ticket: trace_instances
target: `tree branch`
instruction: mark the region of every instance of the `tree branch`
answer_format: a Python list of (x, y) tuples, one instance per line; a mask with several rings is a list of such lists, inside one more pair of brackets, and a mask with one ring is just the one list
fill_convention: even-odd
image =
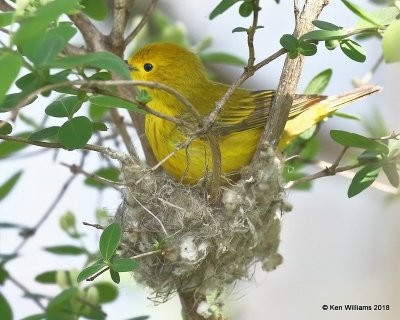
[(90, 51), (104, 51), (107, 49), (105, 36), (101, 33), (87, 17), (80, 13), (72, 15), (68, 15), (69, 18), (75, 25), (80, 31), (85, 41), (87, 46)]
[(125, 46), (127, 46), (137, 35), (147, 23), (151, 16), (159, 0), (151, 0), (149, 5), (141, 20), (134, 30), (129, 34), (125, 40)]
[(0, 11), (5, 12), (16, 10), (13, 7), (4, 0), (0, 0)]
[[(304, 62), (304, 56), (300, 56), (295, 59), (290, 59), (287, 55), (284, 65), (276, 95), (268, 117), (264, 132), (260, 140), (258, 150), (253, 158), (253, 163), (257, 160), (260, 150), (264, 150), (270, 146), (276, 148), (283, 133), (290, 109), (292, 105), (294, 96), (301, 73)], [(328, 4), (328, 0), (307, 0), (304, 5), (302, 10), (296, 21), (296, 26), (293, 34), (296, 38), (313, 29), (312, 21), (317, 19), (324, 7)]]
[(113, 26), (111, 32), (109, 36), (109, 41), (112, 47), (112, 51), (119, 56), (122, 57), (125, 48), (124, 37), (124, 33), (126, 22), (127, 17), (126, 16), (126, 0), (114, 0), (114, 21)]

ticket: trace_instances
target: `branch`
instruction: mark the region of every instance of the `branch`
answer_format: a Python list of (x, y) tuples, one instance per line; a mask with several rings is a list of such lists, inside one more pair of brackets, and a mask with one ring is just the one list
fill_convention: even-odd
[(80, 13), (72, 15), (67, 15), (70, 19), (80, 31), (86, 43), (86, 44), (90, 51), (106, 51), (106, 38), (94, 25), (86, 16)]
[[(265, 130), (260, 140), (258, 149), (252, 163), (254, 163), (258, 157), (260, 150), (264, 150), (270, 146), (276, 148), (282, 135), (288, 117), (289, 111), (292, 105), (293, 99), (301, 73), (304, 62), (304, 56), (300, 56), (295, 59), (286, 58), (278, 87), (273, 105), (271, 107), (269, 116), (265, 128)], [(296, 21), (296, 26), (293, 34), (296, 38), (313, 29), (312, 21), (317, 19), (324, 7), (328, 4), (328, 0), (307, 0), (304, 5), (302, 10)]]
[(130, 135), (128, 132), (126, 127), (123, 121), (123, 117), (122, 117), (117, 109), (111, 109), (110, 112), (111, 117), (113, 122), (116, 126), (118, 132), (121, 136), (124, 143), (130, 155), (137, 158), (137, 151), (134, 145)]
[(109, 36), (109, 38), (112, 47), (112, 51), (119, 56), (122, 57), (125, 48), (124, 39), (124, 31), (126, 23), (126, 0), (114, 0), (114, 20), (113, 27)]
[(13, 7), (4, 0), (0, 0), (0, 11), (5, 12), (16, 10)]
[[(120, 152), (111, 149), (111, 148), (88, 144), (79, 150), (85, 150), (94, 151), (110, 157), (111, 158), (119, 161), (124, 164), (129, 164), (133, 162), (137, 163), (136, 160)], [(61, 149), (64, 147), (61, 144), (57, 143), (44, 142), (36, 141), (30, 141), (26, 139), (14, 136), (4, 135), (0, 135), (0, 139), (3, 140), (18, 142), (24, 144), (37, 146), (46, 148)]]
[(141, 20), (134, 30), (129, 34), (125, 40), (125, 46), (127, 46), (137, 35), (147, 23), (151, 16), (159, 0), (151, 0), (149, 5)]

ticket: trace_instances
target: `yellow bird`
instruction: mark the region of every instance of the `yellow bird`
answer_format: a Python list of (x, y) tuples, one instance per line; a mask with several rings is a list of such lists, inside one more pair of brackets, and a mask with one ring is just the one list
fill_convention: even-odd
[[(215, 107), (216, 102), (225, 94), (229, 86), (208, 79), (203, 65), (199, 57), (187, 49), (171, 43), (156, 43), (145, 46), (127, 60), (134, 80), (151, 81), (166, 85), (176, 90), (194, 106), (203, 117), (207, 116)], [(272, 103), (275, 91), (252, 91), (239, 87), (228, 100), (212, 129), (212, 133), (218, 139), (221, 155), (221, 170), (224, 178), (236, 173), (244, 166), (250, 163), (267, 119), (269, 109)], [(373, 86), (356, 90), (346, 95), (329, 98), (317, 95), (297, 95), (294, 100), (285, 129), (284, 134), (278, 146), (282, 149), (302, 132), (330, 115), (345, 104), (379, 90), (379, 88)], [(212, 171), (212, 159), (209, 142), (206, 137), (200, 137), (193, 140), (188, 147), (177, 152), (163, 163), (163, 167), (172, 177), (185, 183), (195, 183)], [(186, 141), (191, 132), (175, 123), (148, 113), (145, 119), (145, 132), (156, 159), (161, 161), (176, 150), (177, 146)], [(147, 105), (152, 109), (163, 114), (177, 118), (196, 125), (196, 120), (186, 106), (175, 96), (162, 90), (144, 88), (153, 99)]]

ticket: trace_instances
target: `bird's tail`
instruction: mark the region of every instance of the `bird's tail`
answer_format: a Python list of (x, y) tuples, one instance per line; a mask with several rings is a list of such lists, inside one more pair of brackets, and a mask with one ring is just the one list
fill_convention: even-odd
[(382, 88), (378, 86), (363, 86), (343, 95), (331, 96), (311, 106), (300, 114), (289, 120), (287, 122), (285, 126), (285, 130), (279, 144), (280, 149), (284, 148), (295, 138), (304, 131), (316, 124), (322, 121), (339, 109), (350, 103), (373, 93), (381, 91)]

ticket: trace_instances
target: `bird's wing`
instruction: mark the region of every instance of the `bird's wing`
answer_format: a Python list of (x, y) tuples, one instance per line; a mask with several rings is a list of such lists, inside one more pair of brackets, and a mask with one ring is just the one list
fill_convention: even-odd
[[(275, 91), (248, 91), (248, 94), (242, 95), (239, 99), (236, 97), (229, 101), (227, 106), (220, 115), (214, 128), (218, 133), (220, 135), (227, 135), (232, 133), (264, 127), (269, 113), (269, 110), (275, 95)], [(290, 119), (300, 114), (312, 106), (321, 101), (326, 99), (326, 96), (312, 95), (296, 95), (292, 106), (289, 113), (289, 119)]]

